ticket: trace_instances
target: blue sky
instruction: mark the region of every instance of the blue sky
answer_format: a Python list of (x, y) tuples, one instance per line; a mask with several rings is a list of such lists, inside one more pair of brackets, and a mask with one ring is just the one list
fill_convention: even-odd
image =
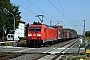
[[(82, 34), (83, 32), (83, 27), (84, 23), (83, 20), (85, 20), (86, 26), (86, 30), (90, 30), (89, 24), (90, 22), (90, 0), (11, 0), (11, 3), (13, 3), (21, 7), (18, 9), (20, 10), (22, 18), (20, 19), (22, 20), (26, 22), (26, 23), (30, 23), (30, 24), (34, 22), (32, 21), (41, 21), (36, 17), (35, 17), (36, 15), (43, 14), (45, 16), (44, 19), (43, 23), (46, 24), (50, 25), (50, 21), (52, 21), (52, 25), (56, 25), (54, 24), (59, 25), (57, 24), (64, 26), (64, 28), (70, 28), (74, 29), (79, 33), (77, 34)], [(56, 22), (59, 21), (61, 22)]]

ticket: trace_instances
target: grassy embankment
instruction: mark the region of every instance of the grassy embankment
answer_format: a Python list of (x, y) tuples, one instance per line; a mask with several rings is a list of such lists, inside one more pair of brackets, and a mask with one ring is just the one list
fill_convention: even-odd
[[(90, 37), (86, 37), (85, 40), (90, 43)], [(81, 48), (84, 48), (85, 44), (84, 46), (85, 41), (84, 43), (84, 38), (82, 38), (83, 42)]]
[(90, 37), (86, 37), (86, 39), (90, 44)]

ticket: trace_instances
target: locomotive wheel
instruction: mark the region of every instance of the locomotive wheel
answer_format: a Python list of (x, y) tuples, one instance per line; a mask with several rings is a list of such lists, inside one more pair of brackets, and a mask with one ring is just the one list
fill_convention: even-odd
[(30, 41), (26, 41), (26, 46), (28, 47), (32, 47), (34, 46), (30, 43), (28, 42)]
[(41, 48), (41, 44), (40, 45), (39, 43), (38, 48)]
[(26, 42), (26, 46), (29, 47), (29, 44), (27, 40)]
[(47, 45), (47, 43), (44, 43), (43, 46), (46, 47)]

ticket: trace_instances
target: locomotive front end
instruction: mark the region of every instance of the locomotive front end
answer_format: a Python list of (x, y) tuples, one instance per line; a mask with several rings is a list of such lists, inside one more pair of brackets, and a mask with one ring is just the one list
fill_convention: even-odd
[(31, 47), (34, 46), (36, 46), (40, 47), (43, 41), (42, 38), (42, 32), (41, 34), (42, 30), (42, 25), (30, 25), (28, 29), (27, 40), (27, 45)]

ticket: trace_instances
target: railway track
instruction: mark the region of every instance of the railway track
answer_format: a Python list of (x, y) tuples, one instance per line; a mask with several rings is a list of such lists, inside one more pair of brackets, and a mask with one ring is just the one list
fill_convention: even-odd
[[(6, 53), (8, 54), (0, 57), (2, 57), (1, 60), (10, 60), (8, 59), (13, 60), (45, 60), (43, 59), (52, 60), (56, 60), (63, 59), (67, 56), (63, 55), (67, 49), (72, 47), (77, 41), (78, 40), (71, 40), (67, 42), (63, 42), (59, 44), (60, 43), (50, 46), (53, 48), (51, 49), (50, 49), (46, 51), (45, 51), (42, 53), (24, 53), (19, 51), (19, 54), (18, 52), (10, 53)], [(62, 50), (57, 52), (57, 49), (58, 51), (61, 47), (62, 49)], [(44, 48), (46, 47), (42, 47), (42, 50)], [(38, 49), (39, 49), (39, 48), (35, 48)], [(29, 50), (28, 48), (27, 50)], [(35, 50), (34, 48), (33, 50)], [(58, 46), (59, 45), (61, 46)], [(24, 51), (25, 51), (25, 50), (24, 49)], [(10, 56), (11, 56), (11, 57), (10, 58)], [(19, 56), (19, 57), (18, 58), (18, 56)], [(41, 48), (40, 48), (40, 49), (41, 49)]]
[(62, 48), (63, 46), (68, 45), (68, 44), (73, 42), (75, 40), (79, 40), (77, 39), (72, 39), (74, 40), (70, 40), (63, 42), (58, 43), (51, 46), (52, 47)]
[(63, 49), (60, 53), (54, 54), (50, 54), (50, 52), (54, 52), (52, 51), (59, 49), (57, 48), (56, 48), (52, 50), (50, 50), (44, 53), (48, 53), (46, 55), (42, 56), (40, 57), (42, 58), (38, 58), (38, 57), (32, 60), (46, 60), (44, 59), (49, 60), (59, 60), (60, 59), (65, 60), (66, 56), (61, 54), (65, 54), (63, 53), (68, 49), (66, 48), (71, 48), (77, 41), (78, 40), (74, 41), (75, 42), (68, 44), (70, 45), (67, 44), (61, 47), (66, 49)]
[(0, 60), (8, 60), (22, 55), (21, 53), (16, 53), (6, 52), (2, 52), (4, 53), (0, 53)]
[[(60, 46), (60, 48), (64, 48), (64, 49), (62, 49), (62, 51), (58, 53), (55, 52), (55, 50), (58, 50), (59, 48), (55, 47), (53, 49), (50, 49), (51, 50), (45, 51), (45, 52), (44, 51), (43, 54), (31, 60), (59, 60), (59, 59), (65, 60), (66, 56), (61, 54), (64, 54), (65, 51), (67, 50), (67, 48), (71, 48), (77, 42), (77, 40), (75, 41), (74, 42), (73, 41), (70, 41), (70, 42), (66, 43), (66, 45)], [(71, 43), (71, 42), (73, 42)], [(54, 46), (54, 45), (53, 46)], [(55, 53), (54, 52), (55, 52)]]

